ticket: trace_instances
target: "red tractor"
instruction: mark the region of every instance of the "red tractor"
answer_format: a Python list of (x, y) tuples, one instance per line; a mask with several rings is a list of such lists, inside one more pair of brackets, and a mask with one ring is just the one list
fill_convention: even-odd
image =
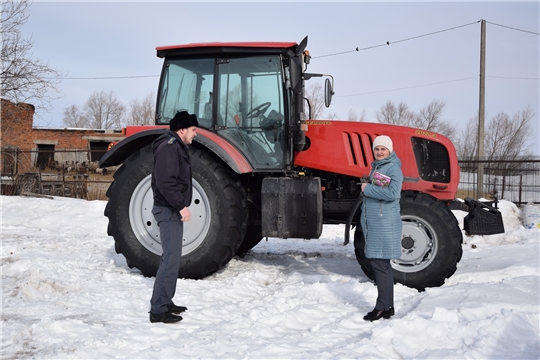
[[(419, 290), (440, 285), (454, 273), (462, 255), (462, 232), (449, 206), (453, 204), (459, 181), (459, 167), (454, 146), (446, 137), (429, 131), (377, 123), (310, 120), (310, 105), (304, 95), (305, 82), (314, 77), (325, 77), (325, 104), (329, 107), (333, 93), (332, 76), (305, 72), (310, 59), (306, 38), (299, 44), (294, 42), (208, 43), (157, 47), (157, 56), (164, 59), (157, 97), (155, 126), (132, 126), (125, 129), (126, 138), (110, 149), (100, 161), (100, 168), (121, 165), (107, 193), (109, 199), (105, 212), (109, 219), (108, 234), (114, 237), (116, 252), (124, 255), (129, 266), (138, 268), (145, 276), (155, 276), (162, 252), (157, 225), (151, 212), (153, 201), (151, 186), (153, 162), (151, 143), (167, 129), (170, 119), (181, 109), (196, 114), (199, 121), (198, 135), (191, 146), (194, 194), (191, 207), (192, 220), (185, 224), (182, 265), (178, 277), (201, 279), (219, 270), (233, 258), (253, 248), (265, 237), (314, 239), (320, 237), (323, 224), (345, 224), (347, 243), (350, 228), (355, 228), (354, 245), (357, 258), (365, 274), (373, 279), (370, 263), (364, 256), (363, 235), (359, 226), (360, 182), (370, 172), (373, 139), (382, 133), (393, 138), (394, 149), (401, 160), (404, 177), (401, 202), (403, 226), (402, 257), (392, 262), (396, 281)], [(470, 213), (465, 222), (467, 232), (485, 234), (504, 231), (500, 214), (494, 207), (468, 199)]]

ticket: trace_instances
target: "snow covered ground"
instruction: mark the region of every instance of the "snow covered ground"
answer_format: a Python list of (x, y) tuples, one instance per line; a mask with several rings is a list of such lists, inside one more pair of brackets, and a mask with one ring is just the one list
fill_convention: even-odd
[[(442, 287), (429, 289), (421, 293), (398, 284), (395, 288), (396, 317), (371, 323), (361, 319), (375, 304), (376, 288), (362, 273), (355, 258), (352, 244), (343, 247), (344, 226), (325, 226), (321, 239), (308, 241), (272, 239), (260, 243), (246, 258), (232, 260), (225, 269), (204, 280), (179, 280), (175, 303), (189, 307), (182, 322), (174, 324), (151, 324), (148, 319), (149, 304), (154, 278), (144, 278), (136, 269), (128, 269), (124, 257), (115, 253), (113, 240), (106, 235), (107, 220), (103, 215), (106, 202), (55, 197), (51, 199), (1, 196), (2, 359), (29, 358), (49, 359), (54, 358), (98, 359), (113, 358), (191, 358), (308, 359), (365, 358), (538, 359), (540, 355), (539, 320), (539, 257), (540, 230), (521, 227), (521, 211), (510, 202), (500, 202), (507, 233), (498, 235), (465, 237), (464, 254), (457, 271)], [(455, 214), (462, 226), (465, 213), (456, 210)]]

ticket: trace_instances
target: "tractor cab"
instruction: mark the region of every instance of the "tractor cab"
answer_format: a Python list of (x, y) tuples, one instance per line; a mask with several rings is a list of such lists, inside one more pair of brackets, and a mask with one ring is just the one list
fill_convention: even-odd
[(303, 50), (307, 43), (307, 38), (299, 45), (292, 43), (213, 43), (158, 47), (157, 52), (158, 57), (165, 58), (158, 91), (156, 113), (156, 125), (166, 125), (178, 111), (184, 110), (197, 115), (199, 122), (199, 127), (213, 132), (234, 146), (248, 160), (255, 171), (283, 171), (290, 168), (293, 160), (293, 151), (302, 149), (304, 145), (305, 118), (304, 114), (304, 67), (309, 61), (309, 54)]

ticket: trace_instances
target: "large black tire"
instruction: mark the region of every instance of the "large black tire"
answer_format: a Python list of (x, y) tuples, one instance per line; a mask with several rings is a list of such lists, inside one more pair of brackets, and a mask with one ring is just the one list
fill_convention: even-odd
[(261, 194), (260, 187), (258, 192), (252, 185), (248, 185), (251, 189), (251, 195), (248, 199), (248, 221), (247, 230), (244, 239), (241, 244), (237, 251), (237, 255), (242, 256), (247, 252), (257, 245), (262, 239), (261, 210), (261, 203), (260, 196), (256, 196), (253, 192)]
[[(403, 227), (402, 243), (402, 255), (399, 259), (391, 261), (394, 272), (394, 278), (396, 282), (421, 291), (428, 287), (437, 287), (443, 285), (446, 279), (453, 275), (462, 256), (462, 247), (463, 237), (457, 220), (446, 204), (427, 194), (414, 191), (403, 191), (400, 202)], [(356, 257), (363, 271), (370, 279), (374, 280), (374, 273), (369, 259), (364, 256), (365, 240), (360, 226), (358, 226), (355, 235), (354, 245)]]
[[(247, 218), (246, 195), (239, 182), (234, 179), (234, 174), (202, 150), (190, 147), (193, 176), (193, 199), (189, 208), (192, 214), (192, 220), (184, 224), (183, 251), (179, 277), (183, 278), (200, 279), (212, 274), (228, 263), (235, 254), (246, 232)], [(153, 166), (153, 157), (150, 145), (129, 156), (114, 176), (114, 180), (107, 193), (109, 200), (104, 213), (109, 219), (108, 234), (114, 238), (116, 252), (124, 255), (129, 267), (139, 269), (144, 276), (156, 276), (162, 251), (157, 224), (151, 212), (153, 203), (153, 193), (151, 187), (151, 174)]]
[(257, 245), (262, 239), (262, 227), (259, 225), (248, 226), (247, 229), (246, 234), (242, 243), (237, 251), (237, 255), (242, 255)]

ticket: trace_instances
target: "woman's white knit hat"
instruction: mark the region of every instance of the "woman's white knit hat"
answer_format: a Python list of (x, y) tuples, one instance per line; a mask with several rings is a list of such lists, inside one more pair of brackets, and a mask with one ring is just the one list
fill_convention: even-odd
[(383, 146), (387, 148), (390, 152), (391, 154), (393, 151), (393, 143), (389, 136), (383, 135), (379, 135), (381, 136), (376, 137), (373, 143), (373, 150), (374, 150), (376, 146)]

